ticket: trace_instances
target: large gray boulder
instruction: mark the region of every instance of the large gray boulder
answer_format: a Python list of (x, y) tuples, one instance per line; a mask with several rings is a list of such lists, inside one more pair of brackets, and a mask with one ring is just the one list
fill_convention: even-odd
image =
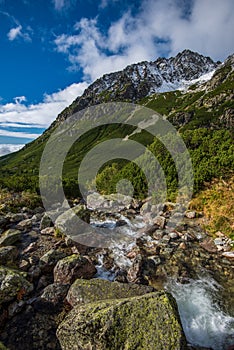
[(79, 304), (84, 303), (97, 302), (95, 301), (110, 299), (116, 299), (127, 298), (135, 296), (138, 296), (155, 291), (152, 287), (148, 286), (130, 283), (126, 283), (112, 282), (105, 280), (96, 278), (89, 280), (77, 279), (70, 288), (67, 296), (67, 300), (73, 307)]
[(78, 306), (73, 309), (59, 326), (57, 332), (57, 336), (63, 350), (86, 350), (90, 349), (101, 350), (110, 350), (129, 349), (140, 350), (144, 349), (151, 350), (179, 350), (186, 349), (186, 340), (182, 328), (174, 299), (170, 294), (162, 291), (124, 299), (117, 299), (91, 303)]

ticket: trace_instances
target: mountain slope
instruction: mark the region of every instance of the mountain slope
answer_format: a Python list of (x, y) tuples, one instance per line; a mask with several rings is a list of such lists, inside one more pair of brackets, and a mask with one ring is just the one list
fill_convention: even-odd
[(183, 87), (185, 83), (189, 82), (200, 77), (205, 74), (211, 72), (218, 67), (218, 63), (213, 62), (211, 58), (203, 56), (189, 50), (185, 50), (176, 56), (168, 59), (164, 58), (159, 58), (153, 62), (142, 62), (128, 66), (122, 71), (104, 75), (102, 78), (98, 79), (85, 90), (82, 96), (77, 98), (73, 103), (58, 116), (56, 123), (61, 121), (67, 118), (74, 113), (88, 106), (111, 101), (136, 101), (144, 97), (152, 94), (156, 92), (160, 92), (173, 91)]
[[(166, 116), (182, 133), (200, 128), (208, 128), (210, 133), (213, 130), (226, 129), (228, 141), (233, 133), (233, 56), (229, 57), (223, 64), (214, 63), (210, 58), (185, 50), (174, 58), (166, 59), (160, 58), (153, 62), (144, 62), (132, 65), (120, 72), (105, 75), (88, 87), (82, 96), (77, 98), (73, 103), (62, 112), (46, 132), (37, 139), (16, 153), (0, 158), (0, 185), (17, 190), (29, 189), (38, 190), (38, 173), (40, 158), (47, 140), (56, 126), (75, 112), (91, 105), (109, 101), (133, 101), (153, 109)], [(132, 132), (131, 128), (111, 126), (105, 129), (96, 129), (86, 135), (74, 147), (68, 156), (64, 166), (64, 181), (70, 193), (77, 193), (73, 190), (76, 186), (76, 175), (79, 164), (86, 152), (92, 148), (99, 137), (99, 142), (107, 138), (124, 137)], [(146, 145), (150, 145), (154, 140), (147, 134), (137, 134), (136, 140)], [(232, 168), (231, 160), (218, 167), (226, 173), (228, 168)], [(217, 68), (209, 81), (203, 82), (204, 74), (210, 73)], [(206, 173), (198, 182), (210, 180), (211, 175)], [(217, 142), (217, 136), (209, 136), (210, 142)], [(199, 137), (199, 143), (202, 143), (202, 131)], [(182, 90), (168, 91), (176, 87)], [(219, 138), (224, 138), (220, 133)], [(162, 89), (167, 92), (160, 92)], [(210, 157), (214, 157), (211, 152)]]

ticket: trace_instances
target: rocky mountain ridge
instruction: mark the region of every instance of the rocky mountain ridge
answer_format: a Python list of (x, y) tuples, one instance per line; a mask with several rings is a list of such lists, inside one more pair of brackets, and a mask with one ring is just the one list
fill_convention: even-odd
[(219, 66), (220, 62), (215, 62), (210, 58), (189, 50), (185, 50), (174, 57), (168, 58), (159, 58), (153, 62), (149, 62), (145, 61), (127, 66), (124, 70), (104, 75), (93, 83), (84, 91), (83, 95), (79, 97), (57, 117), (56, 123), (66, 119), (72, 114), (89, 106), (110, 101), (129, 101), (133, 102), (157, 92), (164, 92), (177, 90), (189, 85), (189, 82), (215, 70)]

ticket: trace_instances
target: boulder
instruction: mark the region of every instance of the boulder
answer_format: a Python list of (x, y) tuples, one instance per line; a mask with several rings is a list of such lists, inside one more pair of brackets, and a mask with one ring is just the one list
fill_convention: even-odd
[[(83, 227), (82, 229), (82, 224), (91, 222), (90, 221), (90, 212), (85, 205), (81, 205), (81, 204), (66, 211), (62, 214), (58, 216), (55, 222), (55, 228), (60, 232), (67, 235), (71, 235), (72, 236), (80, 233), (80, 230), (82, 233)], [(80, 227), (78, 227), (77, 221), (78, 217), (80, 220)]]
[(65, 299), (66, 296), (69, 288), (69, 284), (59, 284), (55, 283), (47, 286), (43, 291), (43, 292), (39, 298), (38, 297), (36, 301), (34, 304), (34, 308), (45, 313), (51, 313), (58, 312), (63, 308)]
[(133, 201), (132, 197), (119, 193), (116, 193), (108, 195), (99, 195), (101, 194), (95, 192), (87, 196), (87, 205), (88, 207), (93, 209), (94, 210), (99, 210), (112, 213), (113, 212), (117, 212), (123, 210), (130, 209), (131, 206)]
[(0, 265), (6, 265), (14, 263), (18, 255), (18, 251), (16, 247), (12, 246), (8, 246), (4, 247), (1, 247), (0, 250)]
[(73, 307), (81, 303), (87, 303), (99, 301), (99, 300), (114, 299), (128, 298), (133, 296), (137, 296), (152, 292), (155, 290), (151, 287), (137, 284), (129, 283), (110, 282), (109, 280), (97, 279), (88, 280), (78, 279), (74, 282), (70, 288), (67, 296), (67, 300)]
[(20, 230), (24, 231), (32, 228), (33, 220), (31, 219), (26, 219), (22, 221), (21, 221), (17, 224), (17, 228)]
[(3, 233), (0, 237), (0, 245), (3, 246), (8, 246), (13, 245), (19, 241), (21, 237), (21, 231), (14, 229), (8, 229), (7, 231), (3, 232)]
[(64, 258), (58, 261), (54, 269), (54, 282), (57, 283), (67, 284), (67, 283), (71, 284), (78, 278), (82, 278), (89, 279), (93, 277), (96, 273), (97, 271), (94, 265), (89, 259), (89, 258), (82, 256), (78, 254), (74, 254), (72, 255)]
[(39, 265), (42, 271), (45, 272), (52, 272), (54, 268), (58, 261), (66, 257), (67, 254), (64, 252), (53, 249), (52, 249), (47, 252), (40, 258)]
[(46, 213), (45, 213), (42, 218), (40, 224), (40, 230), (42, 230), (49, 227), (53, 226), (53, 222), (50, 216)]
[(78, 306), (73, 309), (59, 326), (57, 332), (57, 336), (63, 350), (94, 349), (99, 350), (110, 349), (108, 350), (131, 349), (140, 350), (144, 349), (151, 350), (160, 349), (167, 350), (171, 349), (176, 350), (186, 349), (186, 340), (183, 332), (174, 298), (169, 294), (165, 292), (155, 292), (144, 295), (130, 298), (109, 300), (96, 302)]
[(0, 305), (5, 302), (8, 302), (12, 300), (17, 297), (19, 300), (23, 295), (27, 294), (33, 290), (33, 285), (26, 280), (23, 273), (20, 272), (6, 267), (0, 266)]

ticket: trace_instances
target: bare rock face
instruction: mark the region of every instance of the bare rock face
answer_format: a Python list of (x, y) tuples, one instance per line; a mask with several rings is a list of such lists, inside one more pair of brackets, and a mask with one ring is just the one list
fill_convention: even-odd
[(58, 327), (57, 336), (63, 350), (94, 349), (98, 350), (141, 349), (153, 350), (158, 349), (168, 350), (171, 349), (178, 350), (186, 349), (186, 340), (180, 322), (176, 305), (173, 298), (170, 294), (163, 292), (156, 292), (141, 296), (123, 299), (117, 299), (91, 303), (75, 307)]

